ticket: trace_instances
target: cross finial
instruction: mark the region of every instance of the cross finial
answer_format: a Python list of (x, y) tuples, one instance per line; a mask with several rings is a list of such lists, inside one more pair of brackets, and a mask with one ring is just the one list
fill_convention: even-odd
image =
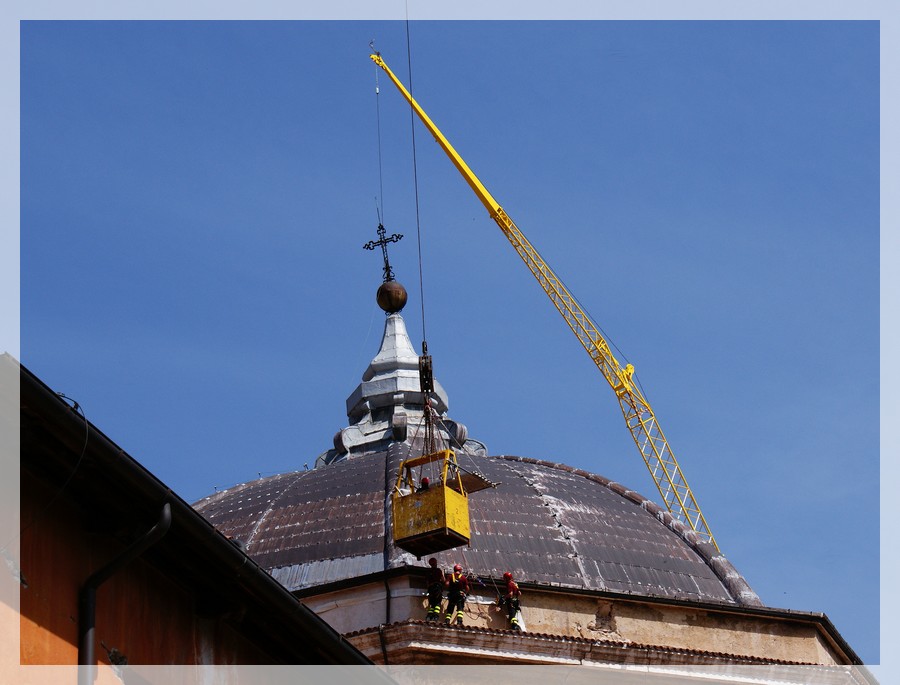
[(376, 246), (381, 246), (384, 261), (383, 276), (384, 283), (394, 280), (393, 272), (388, 260), (387, 243), (397, 242), (404, 237), (400, 234), (394, 234), (386, 238), (386, 230), (383, 225), (379, 223), (377, 231), (379, 236), (379, 241), (370, 241), (362, 246), (368, 250), (374, 250)]

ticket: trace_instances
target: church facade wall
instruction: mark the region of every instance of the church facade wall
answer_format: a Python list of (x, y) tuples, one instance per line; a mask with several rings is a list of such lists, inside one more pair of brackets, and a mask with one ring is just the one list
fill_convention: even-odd
[[(526, 586), (523, 590), (522, 611), (527, 634), (562, 640), (568, 638), (626, 645), (654, 646), (742, 658), (825, 665), (841, 665), (849, 662), (822, 633), (815, 622), (799, 616), (777, 616), (772, 612), (749, 612), (729, 607), (694, 607), (655, 601), (612, 597), (584, 592), (567, 592), (564, 588), (540, 589)], [(424, 579), (417, 575), (400, 575), (388, 579), (369, 582), (316, 595), (307, 595), (301, 600), (335, 629), (344, 634), (410, 621), (425, 621), (426, 604)], [(496, 603), (496, 592), (490, 581), (484, 584), (474, 583), (465, 608), (464, 626), (504, 632), (508, 627), (505, 613)], [(446, 631), (434, 631), (435, 644), (426, 644), (429, 630), (416, 635), (419, 648), (402, 647), (403, 654), (419, 651), (423, 663), (441, 663), (443, 649), (440, 645)], [(495, 649), (505, 649), (499, 643), (473, 659), (480, 663), (490, 660)], [(555, 662), (552, 653), (569, 654), (569, 647), (550, 650), (539, 662)], [(451, 651), (457, 659), (466, 651), (457, 647)], [(533, 656), (521, 655), (519, 661), (529, 662)], [(361, 644), (376, 637), (353, 639)], [(480, 636), (480, 641), (497, 639)], [(571, 656), (559, 656), (564, 662)]]

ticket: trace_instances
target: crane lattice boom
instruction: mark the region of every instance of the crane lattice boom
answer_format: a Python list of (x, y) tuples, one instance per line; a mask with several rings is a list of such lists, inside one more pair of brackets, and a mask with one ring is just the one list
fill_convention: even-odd
[(481, 201), (585, 349), (615, 393), (626, 424), (669, 512), (697, 533), (700, 538), (710, 543), (718, 550), (718, 546), (650, 405), (631, 380), (634, 370), (632, 365), (620, 366), (598, 328), (531, 243), (497, 202), (390, 69), (378, 53), (370, 56), (376, 65), (383, 69), (448, 156)]

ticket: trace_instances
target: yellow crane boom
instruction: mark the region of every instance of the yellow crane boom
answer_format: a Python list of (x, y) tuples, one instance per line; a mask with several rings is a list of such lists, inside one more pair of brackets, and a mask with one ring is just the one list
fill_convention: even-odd
[(718, 550), (718, 546), (650, 405), (632, 380), (634, 369), (631, 364), (621, 367), (598, 328), (530, 242), (503, 209), (387, 65), (378, 52), (369, 56), (388, 76), (453, 163), (512, 245), (590, 356), (614, 392), (628, 428), (669, 512), (697, 533), (700, 539), (710, 543)]

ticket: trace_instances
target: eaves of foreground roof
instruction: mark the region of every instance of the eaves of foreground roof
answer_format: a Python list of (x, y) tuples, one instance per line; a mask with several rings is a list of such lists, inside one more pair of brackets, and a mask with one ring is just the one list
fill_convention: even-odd
[(172, 569), (183, 582), (203, 592), (256, 606), (264, 624), (276, 626), (268, 636), (287, 659), (302, 646), (323, 664), (368, 665), (373, 662), (300, 601), (161, 481), (88, 421), (54, 391), (7, 353), (0, 356), (0, 380), (4, 390), (19, 387), (19, 417), (4, 417), (4, 423), (21, 423), (21, 466), (48, 482), (65, 488), (66, 496), (73, 497), (102, 517), (155, 520), (163, 504), (170, 503), (173, 523), (166, 537), (146, 554), (148, 560)]

